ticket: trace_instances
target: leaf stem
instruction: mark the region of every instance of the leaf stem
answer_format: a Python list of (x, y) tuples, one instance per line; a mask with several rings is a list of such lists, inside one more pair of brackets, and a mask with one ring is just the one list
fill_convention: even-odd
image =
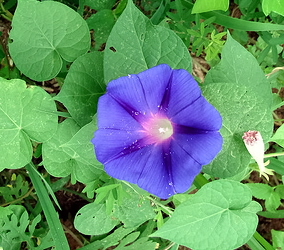
[(158, 206), (162, 208), (166, 211), (168, 212), (168, 213), (170, 217), (173, 213), (173, 211), (159, 202), (151, 197), (150, 196), (146, 196), (146, 198), (153, 202), (156, 206)]
[(167, 247), (162, 250), (168, 250), (176, 244), (175, 242), (171, 242)]
[(22, 200), (30, 195), (34, 188), (32, 187), (27, 193), (20, 197), (12, 201), (5, 203), (1, 204), (0, 206), (3, 207), (4, 207), (11, 204), (16, 203)]
[(276, 152), (278, 153), (274, 153), (266, 154), (265, 153), (264, 158), (275, 157), (280, 156), (284, 156), (284, 152)]
[(13, 17), (13, 14), (4, 8), (2, 1), (0, 4), (1, 10), (6, 14), (1, 14), (2, 17), (11, 22)]
[(204, 185), (210, 182), (200, 173), (201, 174), (198, 174), (195, 178), (193, 184), (197, 187), (195, 188), (199, 189)]

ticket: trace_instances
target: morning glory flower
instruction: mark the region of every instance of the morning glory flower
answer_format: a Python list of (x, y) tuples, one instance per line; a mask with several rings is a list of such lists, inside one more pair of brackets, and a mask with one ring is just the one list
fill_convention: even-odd
[(112, 81), (108, 84), (106, 94), (100, 97), (97, 110), (98, 128), (92, 141), (94, 145), (97, 158), (104, 166), (105, 170), (110, 176), (136, 184), (143, 189), (163, 199), (167, 198), (177, 193), (183, 193), (190, 187), (196, 175), (201, 171), (202, 165), (209, 164), (222, 148), (222, 138), (219, 131), (222, 125), (222, 119), (218, 111), (202, 96), (201, 91), (197, 83), (187, 71), (182, 69), (174, 70), (164, 63), (137, 74), (131, 74)]

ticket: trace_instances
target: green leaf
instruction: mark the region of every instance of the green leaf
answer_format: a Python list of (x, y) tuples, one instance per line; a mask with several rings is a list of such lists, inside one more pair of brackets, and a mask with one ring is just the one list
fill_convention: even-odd
[(274, 12), (283, 16), (284, 16), (284, 6), (282, 1), (280, 0), (262, 0), (262, 8), (265, 15), (267, 16), (271, 13), (269, 12)]
[(102, 0), (98, 1), (88, 0), (83, 0), (82, 3), (83, 1), (85, 6), (86, 5), (95, 10), (98, 11), (105, 9), (111, 9), (115, 3), (117, 1), (115, 0)]
[(192, 14), (205, 12), (209, 11), (218, 10), (227, 11), (229, 6), (229, 0), (196, 0), (196, 2), (195, 2), (192, 10)]
[[(148, 241), (148, 237), (138, 238), (140, 239), (136, 240), (140, 233), (139, 232), (135, 232), (127, 236), (123, 239), (122, 240), (118, 247), (115, 248), (118, 250), (138, 250), (136, 249), (143, 250), (153, 250), (157, 249), (157, 243), (152, 241)], [(134, 241), (135, 240), (137, 241)]]
[[(15, 201), (16, 200), (21, 197), (27, 194), (29, 190), (29, 185), (28, 181), (23, 180), (22, 176), (21, 175), (17, 175), (16, 180), (13, 180), (11, 177), (10, 183), (12, 184), (8, 184), (5, 186), (0, 187), (0, 195), (3, 196), (4, 199), (6, 203), (8, 203), (14, 201), (13, 203), (16, 204)], [(20, 203), (23, 201), (20, 198), (18, 202)]]
[(156, 232), (149, 236), (154, 237), (161, 237), (193, 249), (204, 250), (234, 249), (246, 243), (252, 236), (256, 229), (258, 221), (256, 213), (261, 210), (261, 206), (254, 201), (251, 201), (251, 193), (249, 188), (244, 185), (234, 181), (222, 180), (218, 180), (204, 185), (192, 198), (178, 206), (170, 219)]
[(43, 144), (42, 152), (43, 158), (43, 165), (50, 174), (56, 177), (64, 177), (71, 174), (72, 182), (78, 181), (85, 183), (93, 181), (101, 172), (102, 166), (96, 159), (94, 152), (93, 144), (90, 142), (96, 129), (96, 125), (92, 122), (88, 124), (81, 129), (72, 119), (67, 119), (59, 124), (57, 132), (50, 140)]
[(284, 176), (284, 165), (283, 161), (279, 160), (279, 156), (278, 159), (271, 157), (270, 158), (266, 159), (270, 161), (270, 164), (266, 167), (270, 169), (271, 169), (277, 173), (283, 176)]
[(81, 126), (83, 126), (92, 121), (92, 118), (96, 112), (98, 98), (103, 94), (105, 90), (105, 86), (103, 76), (103, 54), (100, 52), (93, 52), (84, 55), (78, 58), (71, 66), (65, 80), (62, 88), (59, 94), (54, 98), (63, 103), (68, 110), (74, 120)]
[(268, 218), (280, 219), (281, 217), (281, 219), (284, 218), (284, 210), (277, 210), (272, 212), (268, 211), (264, 211), (258, 212), (258, 215)]
[(100, 235), (106, 233), (110, 231), (117, 225), (119, 221), (115, 218), (110, 215), (106, 215), (106, 208), (105, 204), (100, 204), (90, 203), (81, 208), (76, 215), (74, 222), (74, 225), (77, 230), (82, 233), (88, 235)]
[(267, 184), (259, 183), (247, 183), (249, 184), (245, 184), (251, 189), (252, 193), (252, 195), (258, 199), (262, 199), (265, 200), (265, 207), (267, 211), (271, 211), (272, 212), (276, 210), (279, 206), (281, 204), (280, 199), (280, 195), (279, 193), (275, 191), (275, 189), (271, 187)]
[(205, 12), (200, 14), (202, 18), (206, 20), (207, 19), (214, 17), (214, 23), (236, 30), (251, 31), (257, 32), (258, 31), (265, 31), (282, 30), (284, 29), (284, 25), (271, 23), (264, 23), (252, 21), (249, 21), (229, 16), (227, 14), (223, 14), (217, 11), (213, 11), (209, 12)]
[(280, 145), (280, 146), (284, 148), (284, 124), (282, 124), (276, 131), (272, 138), (269, 140), (275, 142)]
[(105, 82), (130, 74), (135, 74), (159, 64), (165, 63), (169, 65), (173, 68), (182, 68), (191, 72), (191, 59), (188, 50), (180, 38), (172, 31), (163, 27), (153, 25), (150, 20), (137, 9), (131, 0), (129, 0), (126, 8), (117, 21), (113, 28), (106, 44), (104, 63), (104, 68)]
[(260, 131), (265, 142), (269, 139), (273, 130), (273, 122), (271, 114), (272, 96), (269, 83), (254, 57), (228, 34), (228, 39), (223, 49), (221, 62), (214, 68), (209, 71), (205, 79), (205, 84), (203, 93), (207, 100), (220, 112), (223, 119), (223, 126), (221, 131), (224, 141), (222, 150), (216, 158), (208, 165), (203, 168), (205, 172), (214, 176), (224, 178), (233, 176), (243, 171), (248, 165), (250, 160), (250, 156), (245, 147), (242, 139), (243, 133), (249, 130), (255, 130)]
[(18, 69), (31, 79), (39, 81), (49, 80), (58, 74), (62, 67), (62, 60), (71, 62), (81, 55), (87, 52), (90, 46), (90, 37), (88, 27), (86, 23), (82, 17), (72, 9), (61, 3), (53, 1), (47, 1), (41, 2), (34, 0), (20, 0), (12, 21), (12, 29), (10, 33), (10, 37), (12, 41), (9, 46), (10, 54)]
[(121, 204), (114, 206), (114, 216), (124, 223), (125, 228), (131, 228), (136, 227), (140, 225), (148, 220), (152, 219), (155, 217), (155, 213), (154, 213), (149, 200), (144, 200), (135, 192), (130, 188), (125, 185), (124, 184), (123, 189), (129, 195), (128, 197), (124, 197)]
[(284, 249), (284, 232), (282, 231), (277, 231), (272, 229), (271, 231), (272, 237), (273, 247), (276, 249)]
[(0, 224), (1, 224), (3, 219), (8, 216), (12, 214), (13, 212), (10, 208), (9, 206), (5, 207), (2, 207), (1, 205), (0, 210)]
[(271, 194), (273, 192), (273, 188), (267, 184), (261, 183), (247, 183), (246, 186), (247, 186), (251, 189), (252, 193), (252, 195), (258, 199), (262, 199), (264, 200), (268, 198)]
[(251, 157), (246, 148), (242, 138), (245, 131), (252, 130), (266, 131), (267, 127), (266, 126), (270, 127), (270, 117), (263, 117), (262, 123), (259, 122), (259, 106), (258, 98), (254, 92), (248, 90), (248, 88), (241, 85), (228, 83), (215, 83), (202, 87), (203, 93), (206, 98), (221, 114), (223, 121), (222, 127), (220, 131), (223, 138), (223, 146), (221, 151), (213, 161), (209, 165), (203, 166), (203, 171), (208, 174), (215, 176), (215, 177), (226, 178), (234, 176), (242, 172), (244, 172), (250, 162)]
[[(94, 35), (95, 49), (96, 50), (102, 49), (102, 45), (105, 44), (112, 29), (115, 23), (115, 21), (113, 13), (110, 9), (103, 9), (94, 14), (86, 20), (90, 30), (94, 31), (93, 37)], [(96, 3), (100, 2), (101, 1), (96, 1)]]
[(279, 194), (273, 191), (274, 192), (271, 192), (270, 196), (265, 200), (265, 204), (266, 210), (272, 212), (276, 211), (276, 210), (280, 205), (281, 203)]
[(102, 240), (98, 240), (93, 242), (88, 245), (87, 245), (79, 249), (82, 250), (99, 250), (103, 249), (104, 250), (112, 246), (118, 245), (120, 240), (122, 239), (127, 235), (133, 231), (135, 229), (131, 228), (126, 229), (123, 227), (119, 227), (112, 233), (105, 237), (103, 241)]
[(0, 78), (1, 89), (0, 98), (0, 122), (1, 126), (0, 133), (0, 171), (6, 168), (14, 169), (22, 167), (30, 161), (32, 157), (32, 145), (30, 140), (38, 142), (45, 142), (55, 133), (57, 126), (57, 116), (53, 114), (56, 110), (55, 104), (51, 97), (42, 89), (39, 87), (33, 86), (26, 88), (25, 82), (21, 80), (7, 80)]
[(52, 175), (56, 177), (64, 177), (70, 174), (72, 170), (72, 161), (69, 155), (64, 152), (62, 148), (62, 145), (67, 142), (78, 132), (80, 128), (73, 119), (67, 119), (58, 125), (58, 129), (52, 138), (48, 142), (43, 143), (42, 150), (43, 164), (47, 171)]
[[(54, 238), (50, 237), (50, 231), (44, 236), (41, 235), (40, 240), (38, 240), (37, 244), (41, 244), (35, 248), (34, 243), (35, 233), (34, 235), (36, 225), (38, 224), (41, 219), (41, 214), (39, 214), (31, 221), (29, 221), (27, 212), (23, 206), (19, 205), (10, 205), (10, 206), (0, 208), (1, 213), (0, 218), (0, 249), (9, 250), (18, 250), (21, 248), (22, 242), (26, 242), (27, 249), (37, 249), (39, 250), (48, 249), (56, 244), (53, 241)], [(65, 245), (65, 250), (69, 249)]]
[[(269, 82), (263, 72), (254, 56), (250, 53), (242, 46), (232, 38), (228, 32), (227, 37), (228, 35), (227, 41), (224, 46), (222, 52), (221, 57), (222, 57), (221, 61), (218, 65), (208, 72), (205, 79), (205, 84), (212, 83), (220, 83), (220, 82), (236, 84), (248, 87), (252, 91), (258, 95), (261, 102), (259, 102), (259, 108), (264, 111), (268, 110), (270, 111), (272, 104), (272, 95)], [(269, 138), (270, 132), (269, 134), (262, 135), (266, 141)], [(268, 129), (271, 131), (272, 123)]]
[(2, 247), (2, 249), (8, 249), (15, 250), (20, 249), (21, 243), (24, 241), (29, 241), (29, 237), (25, 234), (25, 232), (29, 224), (28, 215), (28, 214), (24, 207), (19, 205), (13, 205), (9, 208), (5, 208), (14, 212), (8, 216), (2, 217), (1, 221), (0, 222), (0, 247)]
[(282, 200), (283, 198), (284, 200), (284, 185), (279, 185), (275, 187), (275, 192), (277, 192)]
[(29, 173), (29, 175), (38, 197), (50, 230), (52, 238), (54, 242), (54, 245), (57, 250), (66, 250), (70, 249), (59, 218), (58, 214), (55, 209), (50, 199), (46, 188), (42, 182), (42, 181), (37, 171), (31, 162), (30, 164), (26, 165), (26, 168)]

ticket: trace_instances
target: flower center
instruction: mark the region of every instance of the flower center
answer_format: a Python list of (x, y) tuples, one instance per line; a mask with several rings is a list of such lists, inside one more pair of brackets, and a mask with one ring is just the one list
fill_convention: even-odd
[(158, 141), (161, 141), (167, 139), (172, 136), (173, 132), (173, 127), (171, 123), (168, 119), (162, 118), (155, 118), (149, 122), (146, 127), (146, 129), (150, 135), (154, 136)]

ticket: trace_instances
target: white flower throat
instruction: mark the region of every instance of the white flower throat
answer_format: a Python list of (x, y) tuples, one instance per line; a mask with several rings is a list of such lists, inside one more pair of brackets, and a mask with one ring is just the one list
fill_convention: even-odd
[(155, 118), (148, 123), (148, 128), (146, 128), (149, 133), (150, 134), (159, 140), (163, 140), (167, 139), (173, 135), (173, 128), (172, 124), (168, 119), (162, 118)]

